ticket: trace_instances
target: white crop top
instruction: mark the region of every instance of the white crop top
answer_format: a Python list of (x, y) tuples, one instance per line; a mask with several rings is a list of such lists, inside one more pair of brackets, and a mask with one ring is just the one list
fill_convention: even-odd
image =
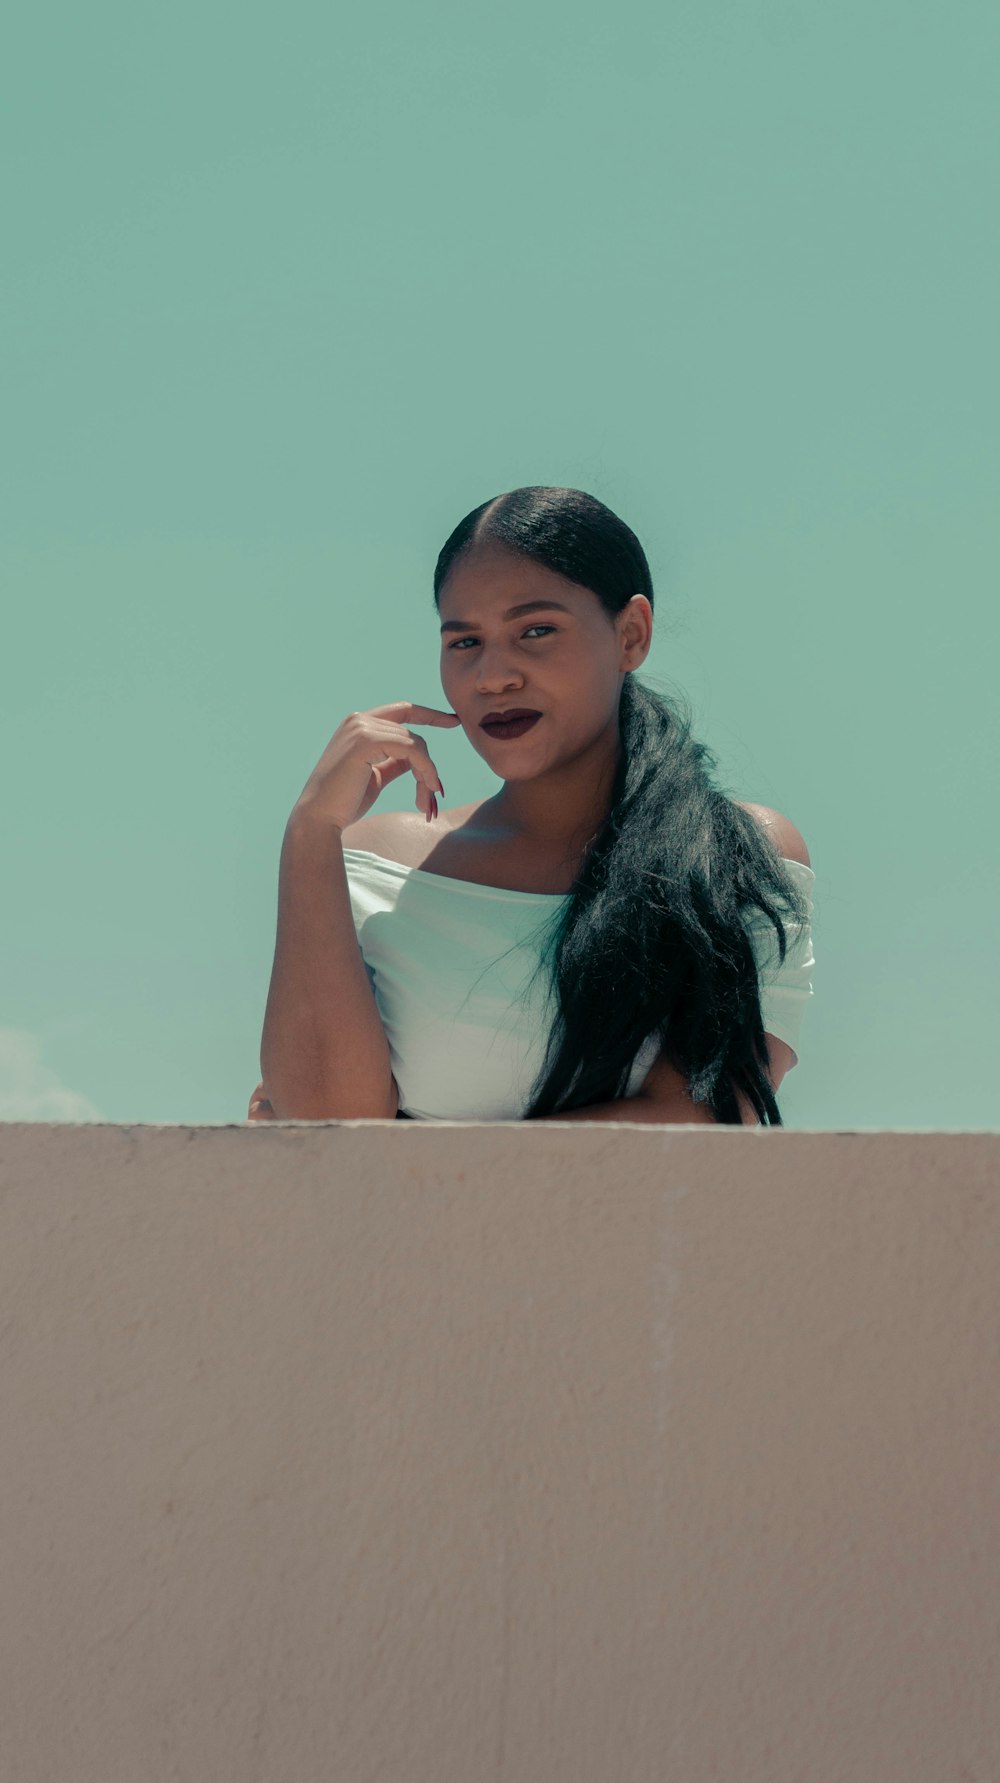
[[(356, 932), (388, 1043), (401, 1112), (415, 1120), (508, 1121), (523, 1119), (557, 1006), (549, 969), (537, 970), (550, 921), (570, 895), (515, 891), (475, 884), (403, 865), (363, 849), (343, 848)], [(757, 909), (750, 925), (760, 978), (763, 1027), (796, 1050), (806, 1004), (813, 993), (811, 924), (786, 923), (788, 947), (784, 964), (779, 965), (776, 929)], [(638, 1053), (624, 1093), (635, 1095), (660, 1050), (655, 1034)], [(807, 899), (810, 919), (815, 872), (799, 861), (784, 860)]]

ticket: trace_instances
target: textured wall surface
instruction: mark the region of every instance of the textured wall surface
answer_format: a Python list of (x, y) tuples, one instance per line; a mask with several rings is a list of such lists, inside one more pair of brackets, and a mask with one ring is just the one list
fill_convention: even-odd
[(9, 1125), (0, 1129), (3, 1468), (0, 1472), (0, 1769), (5, 1783), (797, 1783), (995, 1783), (1000, 1774), (1000, 1135), (518, 1124), (487, 1126), (361, 1122), (201, 1128)]

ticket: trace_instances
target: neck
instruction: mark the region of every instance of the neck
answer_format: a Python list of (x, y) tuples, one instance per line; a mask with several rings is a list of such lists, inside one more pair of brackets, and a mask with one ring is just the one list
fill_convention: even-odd
[(598, 835), (611, 810), (611, 790), (622, 752), (616, 721), (608, 733), (603, 733), (585, 753), (571, 762), (531, 780), (506, 782), (500, 792), (480, 808), (480, 816), (485, 818), (499, 839), (538, 858), (569, 859), (583, 852)]

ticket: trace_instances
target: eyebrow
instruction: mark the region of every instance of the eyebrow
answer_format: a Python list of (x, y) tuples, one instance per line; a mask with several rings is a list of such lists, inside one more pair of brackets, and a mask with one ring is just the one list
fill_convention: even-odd
[[(570, 614), (572, 610), (560, 602), (553, 600), (535, 600), (516, 605), (507, 610), (501, 617), (504, 622), (527, 613), (542, 610), (556, 610)], [(454, 619), (442, 623), (440, 632), (476, 630), (475, 624), (463, 620)]]

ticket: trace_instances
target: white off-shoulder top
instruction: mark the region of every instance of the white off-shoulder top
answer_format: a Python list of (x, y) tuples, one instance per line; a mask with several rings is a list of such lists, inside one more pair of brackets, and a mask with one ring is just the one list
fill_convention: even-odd
[[(570, 895), (515, 891), (471, 883), (401, 864), (366, 850), (345, 847), (343, 851), (357, 937), (389, 1045), (401, 1112), (415, 1120), (511, 1121), (523, 1119), (557, 1006), (549, 969), (538, 969), (552, 919)], [(756, 909), (750, 926), (760, 975), (763, 1028), (797, 1050), (806, 1003), (813, 993), (811, 923), (787, 923), (788, 949), (780, 966), (775, 927)], [(636, 1094), (660, 1049), (654, 1035), (637, 1055), (625, 1093)], [(807, 897), (810, 919), (815, 873), (799, 861), (784, 861)]]

